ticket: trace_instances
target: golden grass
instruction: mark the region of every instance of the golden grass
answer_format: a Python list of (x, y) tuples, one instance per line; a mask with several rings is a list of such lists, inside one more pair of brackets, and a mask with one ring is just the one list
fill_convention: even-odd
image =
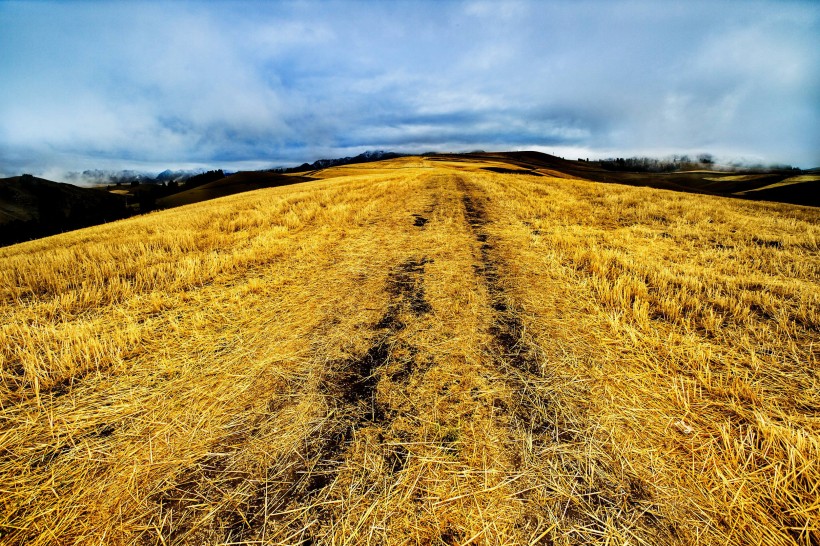
[[(587, 414), (588, 431), (582, 434), (591, 451), (635, 475), (662, 519), (683, 542), (779, 544), (810, 543), (820, 538), (820, 506), (818, 501), (820, 431), (817, 333), (820, 307), (817, 211), (808, 208), (732, 202), (724, 199), (578, 182), (531, 181), (523, 177), (482, 181), (499, 222), (495, 232), (507, 261), (513, 289), (535, 344), (553, 356), (549, 368), (574, 371), (580, 390), (575, 398)], [(560, 388), (569, 394), (572, 384)]]
[[(729, 175), (714, 177), (704, 177), (704, 180), (717, 181), (750, 181), (766, 177), (770, 175), (764, 174), (746, 174), (744, 175)], [(688, 171), (691, 172), (711, 172), (709, 171)]]
[(747, 193), (755, 191), (766, 190), (779, 187), (791, 185), (804, 182), (809, 182), (820, 181), (820, 175), (799, 175), (782, 180), (782, 181), (744, 192)]
[(237, 195), (0, 249), (0, 542), (7, 544), (816, 544), (820, 538), (820, 388), (817, 333), (820, 322), (820, 213), (815, 210), (556, 178), (489, 173), (476, 164), (407, 158), (324, 170), (311, 175), (325, 180)]

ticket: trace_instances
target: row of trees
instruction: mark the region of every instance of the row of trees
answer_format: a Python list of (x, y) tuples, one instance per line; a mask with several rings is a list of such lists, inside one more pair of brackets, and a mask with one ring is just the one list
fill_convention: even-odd
[(750, 165), (738, 163), (718, 166), (714, 157), (708, 153), (703, 153), (693, 157), (686, 155), (675, 155), (668, 158), (661, 159), (645, 157), (617, 158), (611, 158), (594, 161), (585, 161), (612, 171), (645, 172), (653, 172), (658, 173), (697, 170), (748, 171), (767, 171), (771, 172), (790, 171), (797, 171), (801, 170), (788, 165)]
[(704, 153), (692, 158), (687, 155), (675, 156), (663, 159), (644, 157), (618, 158), (610, 158), (591, 162), (605, 169), (615, 171), (644, 172), (672, 172), (685, 170), (706, 169), (714, 168), (715, 162), (714, 157), (710, 154)]

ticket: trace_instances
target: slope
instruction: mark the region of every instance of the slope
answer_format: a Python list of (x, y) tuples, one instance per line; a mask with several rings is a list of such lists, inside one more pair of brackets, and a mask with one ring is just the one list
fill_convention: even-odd
[(119, 196), (113, 195), (101, 190), (89, 189), (51, 181), (27, 175), (0, 179), (0, 245), (31, 239), (125, 217), (127, 213), (124, 200)]
[(797, 203), (814, 206), (820, 206), (820, 175), (814, 174), (808, 174), (779, 180), (765, 186), (743, 191), (739, 193), (745, 197), (773, 201), (792, 203)]
[(289, 174), (281, 174), (264, 171), (242, 171), (221, 179), (161, 198), (157, 202), (158, 208), (169, 208), (208, 200), (263, 188), (275, 187), (303, 182), (311, 179), (304, 176)]
[(814, 209), (558, 178), (487, 171), (499, 163), (408, 159), (317, 172), (324, 180), (250, 192), (0, 249), (0, 403), (0, 540), (10, 544), (589, 544), (785, 544), (817, 542), (820, 427), (816, 339), (820, 318), (820, 212)]
[(782, 184), (794, 177), (793, 171), (761, 172), (749, 171), (739, 175), (729, 172), (703, 171), (684, 171), (667, 173), (627, 172), (606, 170), (592, 162), (568, 160), (538, 152), (527, 151), (523, 152), (509, 152), (431, 155), (430, 159), (447, 162), (461, 161), (467, 164), (476, 161), (494, 163), (496, 167), (484, 167), (496, 172), (505, 172), (503, 165), (514, 166), (515, 170), (537, 175), (575, 178), (594, 181), (632, 185), (686, 192), (737, 197), (756, 200), (767, 200), (812, 206), (820, 206), (814, 183), (802, 184), (771, 191), (757, 191), (775, 184)]

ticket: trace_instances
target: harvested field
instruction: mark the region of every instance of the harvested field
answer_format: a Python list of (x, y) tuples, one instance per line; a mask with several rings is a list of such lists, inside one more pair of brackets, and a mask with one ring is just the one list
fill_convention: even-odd
[(0, 249), (0, 543), (7, 544), (754, 544), (818, 544), (820, 538), (820, 210), (515, 172), (490, 162), (445, 161), (412, 157), (313, 172), (316, 181), (234, 195)]

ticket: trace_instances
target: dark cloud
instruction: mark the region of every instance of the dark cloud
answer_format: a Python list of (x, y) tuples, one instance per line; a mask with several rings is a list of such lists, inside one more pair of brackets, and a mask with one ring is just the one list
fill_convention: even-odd
[(0, 170), (7, 173), (116, 168), (260, 167), (351, 154), (375, 148), (403, 151), (530, 148), (588, 156), (710, 151), (719, 156), (791, 163), (806, 167), (820, 164), (820, 60), (816, 46), (820, 8), (812, 2), (587, 2), (464, 2), (134, 3), (0, 3), (0, 78)]

